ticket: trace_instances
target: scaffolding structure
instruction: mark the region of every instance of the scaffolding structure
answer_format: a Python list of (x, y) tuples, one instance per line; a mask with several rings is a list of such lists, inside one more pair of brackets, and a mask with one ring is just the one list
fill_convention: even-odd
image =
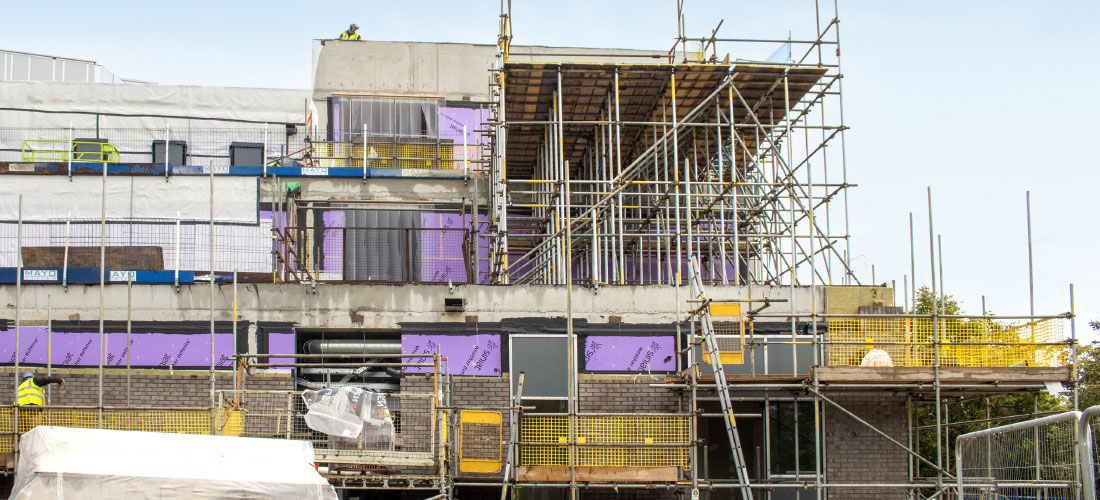
[[(486, 279), (493, 284), (567, 285), (568, 396), (566, 412), (534, 414), (524, 407), (522, 375), (507, 407), (461, 406), (452, 402), (452, 381), (437, 352), (433, 358), (432, 391), (401, 393), (410, 411), (403, 425), (421, 431), (405, 451), (342, 448), (303, 427), (296, 391), (215, 390), (213, 357), (215, 279), (210, 278), (210, 405), (202, 408), (114, 408), (103, 404), (103, 363), (99, 367), (99, 405), (90, 408), (42, 408), (37, 424), (107, 427), (135, 412), (146, 422), (168, 422), (145, 430), (282, 437), (315, 441), (333, 482), (343, 489), (431, 490), (432, 498), (454, 498), (456, 488), (493, 487), (503, 490), (528, 485), (566, 489), (573, 499), (584, 489), (661, 488), (686, 498), (751, 489), (755, 498), (778, 498), (776, 491), (810, 491), (819, 499), (836, 490), (900, 488), (914, 498), (942, 498), (952, 485), (952, 431), (1040, 416), (1037, 400), (1031, 414), (991, 416), (991, 394), (1039, 393), (1042, 382), (998, 383), (951, 380), (949, 368), (1076, 367), (1074, 331), (1067, 338), (1062, 326), (1074, 313), (1062, 315), (1006, 317), (917, 314), (914, 306), (894, 312), (829, 315), (811, 292), (808, 304), (796, 304), (796, 288), (860, 284), (851, 267), (842, 101), (839, 23), (834, 4), (831, 18), (816, 8), (816, 36), (806, 40), (756, 40), (685, 36), (679, 12), (677, 41), (661, 63), (631, 61), (628, 55), (606, 54), (607, 62), (520, 61), (509, 58), (512, 35), (509, 10), (502, 11), (497, 62), (491, 71), (490, 196), (483, 233), (477, 201), (447, 210), (461, 221), (456, 228), (374, 227), (372, 231), (393, 233), (402, 268), (394, 277), (345, 264), (344, 245), (365, 227), (319, 225), (321, 208), (366, 211), (381, 207), (417, 211), (419, 203), (287, 199), (285, 189), (272, 194), (272, 282), (481, 283), (480, 262), (487, 259)], [(693, 298), (675, 303), (678, 372), (649, 386), (676, 392), (680, 411), (629, 414), (579, 411), (577, 337), (573, 329), (572, 289), (578, 286), (687, 286), (689, 279), (705, 285), (789, 286), (789, 300)], [(762, 418), (766, 428), (775, 402), (794, 402), (794, 470), (746, 481), (707, 477), (701, 429), (707, 419)], [(825, 417), (838, 414), (868, 428), (910, 457), (906, 482), (836, 481), (827, 474)], [(838, 404), (831, 391), (880, 392), (904, 392), (909, 416), (905, 443)], [(364, 355), (316, 357), (298, 355), (241, 355), (238, 369), (301, 368), (350, 371), (366, 367), (402, 368), (411, 355), (391, 355), (392, 361), (363, 361)], [(455, 162), (454, 153), (367, 153), (346, 143), (318, 144), (314, 158), (365, 168), (374, 160)], [(885, 357), (893, 367), (923, 370), (932, 377), (889, 382), (821, 381), (819, 368), (875, 369), (864, 362)], [(658, 481), (623, 481), (586, 470), (607, 467), (672, 469)], [(15, 407), (0, 418), (0, 452), (11, 451), (28, 423)], [(790, 372), (754, 365), (756, 354), (772, 346), (790, 349)], [(987, 406), (986, 418), (952, 422), (950, 408), (978, 398)], [(781, 59), (737, 59), (740, 46), (778, 43)], [(749, 372), (733, 375), (727, 394), (716, 391), (715, 364), (749, 365)], [(520, 479), (519, 467), (550, 467), (566, 473), (566, 481)], [(415, 258), (412, 249), (429, 230), (438, 233), (435, 246), (459, 249)], [(423, 262), (455, 258), (458, 263), (439, 278), (413, 270)], [(789, 323), (789, 337), (755, 335), (754, 326), (767, 322)], [(713, 411), (713, 402), (759, 404), (758, 412)], [(700, 332), (703, 313), (715, 316), (713, 343)], [(108, 269), (106, 231), (100, 228), (99, 270)], [(210, 220), (209, 266), (214, 274), (214, 240), (234, 238), (216, 233)], [(24, 304), (15, 303), (16, 349)], [(932, 449), (921, 448), (924, 433), (937, 435)], [(811, 402), (808, 421), (800, 416), (798, 402)], [(16, 249), (23, 250), (24, 229), (20, 218)], [(922, 409), (935, 420), (929, 424), (916, 416)], [(481, 238), (485, 239), (489, 255), (480, 255)], [(16, 277), (26, 265), (18, 256)], [(800, 449), (804, 433), (811, 451)], [(802, 454), (814, 457), (804, 469)]]
[[(850, 270), (844, 142), (838, 24), (835, 17), (821, 26), (815, 39), (781, 41), (788, 47), (798, 47), (791, 58), (773, 61), (717, 60), (718, 47), (729, 47), (733, 54), (757, 41), (711, 37), (702, 40), (703, 51), (690, 53), (684, 36), (663, 63), (634, 62), (624, 55), (607, 54), (607, 62), (514, 61), (509, 58), (510, 24), (507, 11), (502, 16), (499, 52), (490, 91), (493, 100), (491, 221), (493, 278), (495, 283), (657, 285), (682, 284), (688, 255), (700, 255), (705, 284), (785, 284), (830, 283), (834, 275), (846, 283), (859, 283)], [(572, 255), (565, 255), (567, 227), (572, 235)], [(571, 277), (564, 272), (566, 261), (576, 262)]]
[[(607, 62), (542, 60), (530, 53), (520, 60), (510, 58), (512, 31), (510, 5), (502, 2), (496, 60), (490, 82), (492, 112), (489, 222), (491, 282), (598, 287), (612, 285), (686, 285), (689, 262), (699, 258), (699, 284), (790, 286), (789, 313), (767, 300), (699, 301), (684, 317), (686, 362), (679, 382), (651, 385), (680, 391), (690, 418), (690, 442), (699, 443), (700, 418), (725, 417), (727, 412), (705, 414), (702, 405), (718, 400), (714, 375), (702, 375), (710, 363), (742, 362), (769, 341), (724, 334), (729, 352), (708, 353), (698, 323), (710, 306), (737, 301), (748, 311), (737, 323), (771, 319), (790, 322), (790, 341), (794, 373), (778, 379), (765, 370), (729, 387), (735, 401), (764, 401), (765, 421), (772, 399), (812, 401), (812, 467), (803, 471), (799, 457), (791, 478), (755, 482), (701, 479), (699, 446), (692, 446), (681, 483), (683, 497), (699, 498), (700, 492), (752, 488), (754, 498), (772, 498), (773, 491), (811, 490), (819, 500), (832, 491), (904, 489), (910, 498), (944, 498), (952, 495), (951, 426), (972, 429), (1041, 416), (1037, 404), (1042, 383), (994, 384), (941, 379), (943, 369), (954, 367), (1072, 366), (1076, 380), (1076, 343), (1071, 325), (1068, 339), (1060, 327), (1073, 318), (1072, 287), (1069, 313), (1047, 316), (951, 316), (940, 310), (918, 315), (915, 303), (887, 314), (828, 315), (813, 297), (806, 313), (795, 313), (795, 286), (860, 285), (851, 267), (846, 169), (839, 19), (834, 1), (831, 18), (822, 19), (822, 6), (815, 0), (816, 36), (807, 40), (754, 40), (717, 37), (689, 38), (684, 34), (683, 1), (677, 1), (678, 39), (663, 63), (638, 63), (631, 54), (603, 54)], [(826, 473), (824, 423), (826, 407), (866, 427), (909, 455), (908, 480), (897, 483), (829, 480)], [(902, 391), (909, 411), (906, 443), (894, 438), (822, 393), (829, 390), (860, 392)], [(928, 368), (931, 381), (821, 383), (817, 367), (863, 367), (870, 351), (880, 351), (893, 366)], [(611, 481), (578, 483), (579, 423), (593, 416), (576, 411), (575, 381), (570, 381), (569, 413), (561, 416), (559, 461), (569, 466), (569, 482), (541, 485), (568, 488), (571, 499), (583, 488), (646, 486)], [(1032, 394), (1037, 407), (1030, 413), (989, 417), (995, 394)], [(736, 60), (737, 46), (756, 43), (780, 44), (786, 59)], [(987, 418), (950, 423), (948, 407), (977, 397), (985, 401)], [(923, 451), (915, 407), (924, 404), (934, 416), (935, 446)], [(798, 373), (798, 344), (807, 345), (813, 357), (809, 373)], [(569, 329), (570, 375), (575, 378), (576, 340)], [(513, 418), (523, 416), (518, 402)], [(797, 436), (793, 454), (800, 456)], [(1076, 387), (1070, 405), (1077, 406)]]

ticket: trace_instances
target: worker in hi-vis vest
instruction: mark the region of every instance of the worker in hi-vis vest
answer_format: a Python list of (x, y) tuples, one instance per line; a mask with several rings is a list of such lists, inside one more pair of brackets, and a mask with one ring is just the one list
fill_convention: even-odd
[(44, 388), (48, 385), (55, 383), (62, 385), (64, 384), (64, 378), (38, 374), (38, 375), (29, 372), (22, 375), (22, 381), (18, 387), (16, 405), (46, 405)]
[(348, 30), (345, 31), (340, 34), (340, 40), (360, 40), (360, 36), (356, 31), (360, 28), (355, 24), (351, 24)]
[[(64, 384), (64, 378), (44, 375), (37, 375), (29, 372), (22, 375), (22, 380), (17, 389), (17, 395), (16, 404), (20, 406), (44, 406), (46, 402), (44, 389), (48, 384), (56, 383), (60, 385)], [(44, 423), (42, 412), (47, 410), (43, 408), (24, 408), (18, 412), (18, 431), (22, 433), (27, 432), (40, 424)]]

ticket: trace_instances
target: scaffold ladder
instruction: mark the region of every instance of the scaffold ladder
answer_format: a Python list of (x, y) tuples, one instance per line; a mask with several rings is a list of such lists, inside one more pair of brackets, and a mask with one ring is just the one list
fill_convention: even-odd
[(702, 284), (699, 264), (697, 255), (692, 255), (689, 260), (689, 280), (691, 297), (701, 304), (699, 316), (704, 346), (711, 354), (710, 358), (715, 378), (716, 390), (718, 394), (732, 455), (743, 500), (752, 500), (750, 481), (738, 432), (728, 385), (715, 334), (705, 293)]

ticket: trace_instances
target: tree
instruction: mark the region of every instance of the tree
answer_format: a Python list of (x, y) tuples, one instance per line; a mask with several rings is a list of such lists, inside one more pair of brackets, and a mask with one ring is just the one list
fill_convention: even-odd
[(915, 313), (925, 315), (932, 314), (935, 306), (937, 314), (952, 315), (957, 315), (961, 314), (961, 307), (953, 295), (943, 295), (939, 294), (933, 295), (932, 291), (927, 287), (921, 287), (917, 292), (917, 296), (915, 302)]
[[(1067, 410), (1070, 403), (1066, 398), (1045, 393), (1016, 393), (991, 395), (983, 398), (958, 398), (942, 400), (941, 417), (946, 423), (972, 422), (941, 427), (943, 462), (946, 470), (953, 469), (955, 437), (968, 432), (1018, 421), (1020, 416), (1028, 416), (1037, 410), (1041, 413)], [(946, 318), (939, 322), (936, 330), (943, 341), (964, 344), (1005, 341), (1004, 337), (1014, 335), (1003, 324), (987, 319)], [(915, 443), (917, 453), (936, 463), (936, 409), (929, 397), (915, 412), (915, 425), (921, 427)], [(934, 295), (928, 287), (922, 287), (917, 294), (914, 313), (920, 315), (937, 314), (956, 317), (965, 314), (955, 297)], [(1084, 356), (1093, 362), (1087, 371), (1082, 359), (1082, 382), (1091, 382), (1095, 396), (1090, 391), (1089, 396), (1100, 402), (1100, 345), (1091, 347)], [(933, 329), (929, 320), (917, 320), (915, 343), (931, 343)], [(954, 356), (965, 356), (971, 348), (963, 346), (941, 347), (941, 363), (950, 364)], [(927, 478), (937, 475), (931, 467), (921, 464), (919, 473)], [(974, 346), (987, 352), (996, 346)], [(1081, 394), (1081, 406), (1085, 408), (1085, 396)]]

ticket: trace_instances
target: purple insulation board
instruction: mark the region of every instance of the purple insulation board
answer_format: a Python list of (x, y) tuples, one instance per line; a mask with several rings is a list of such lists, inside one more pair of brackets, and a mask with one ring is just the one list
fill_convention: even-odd
[[(127, 333), (105, 333), (106, 350), (105, 366), (116, 367), (125, 367), (129, 353), (131, 366), (146, 367), (208, 367), (210, 363), (210, 335), (206, 333), (185, 334), (177, 333), (131, 333), (132, 352), (127, 353), (126, 339)], [(52, 343), (51, 361), (54, 366), (99, 366), (99, 332), (54, 332), (50, 339)], [(20, 363), (43, 365), (47, 364), (47, 327), (21, 327), (19, 337)], [(225, 368), (232, 367), (233, 341), (232, 333), (215, 333), (216, 366)], [(0, 357), (5, 365), (14, 363), (15, 329), (0, 333)]]
[(675, 360), (675, 344), (673, 336), (602, 336), (590, 335), (585, 337), (584, 348), (584, 370), (588, 372), (625, 372), (674, 371), (676, 367)]
[(421, 216), (421, 227), (437, 229), (421, 232), (421, 251), (420, 255), (422, 275), (420, 281), (440, 283), (447, 282), (466, 283), (467, 275), (463, 250), (464, 230), (468, 223), (468, 218), (458, 214), (424, 213)]
[(484, 135), (476, 132), (483, 128), (484, 122), (489, 119), (489, 114), (487, 109), (461, 107), (441, 107), (439, 113), (439, 127), (441, 136), (454, 139), (457, 144), (461, 144), (463, 131), (465, 126), (467, 144), (478, 144), (483, 142)]
[[(294, 333), (268, 333), (268, 352), (272, 354), (291, 354), (295, 352), (295, 346)], [(269, 363), (293, 363), (295, 358), (285, 358), (271, 357)], [(282, 370), (289, 371), (291, 367), (273, 367), (272, 370)]]
[[(501, 363), (501, 336), (497, 334), (455, 335), (428, 335), (408, 334), (402, 336), (402, 354), (417, 354), (424, 353), (429, 355), (422, 358), (406, 358), (406, 362), (415, 363), (432, 363), (431, 353), (438, 352), (448, 359), (448, 365), (451, 373), (455, 375), (480, 376), (500, 376), (502, 372)], [(432, 367), (403, 367), (403, 373), (432, 373)]]

